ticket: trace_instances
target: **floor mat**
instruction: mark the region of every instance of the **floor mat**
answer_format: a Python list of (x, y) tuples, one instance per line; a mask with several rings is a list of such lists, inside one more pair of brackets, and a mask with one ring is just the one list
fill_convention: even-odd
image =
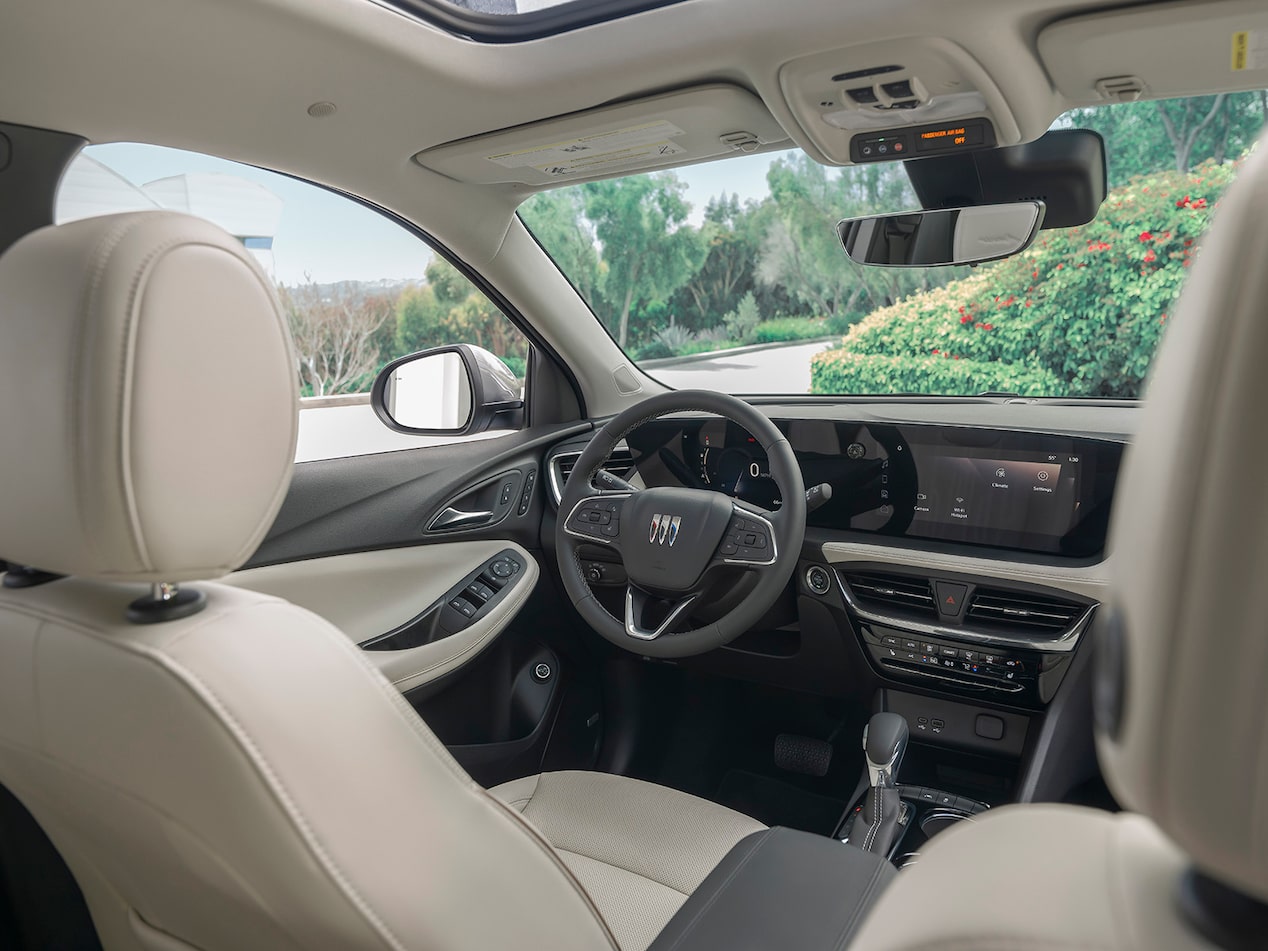
[(777, 825), (830, 836), (847, 805), (841, 800), (812, 793), (784, 781), (743, 770), (732, 769), (725, 774), (714, 800), (770, 826)]

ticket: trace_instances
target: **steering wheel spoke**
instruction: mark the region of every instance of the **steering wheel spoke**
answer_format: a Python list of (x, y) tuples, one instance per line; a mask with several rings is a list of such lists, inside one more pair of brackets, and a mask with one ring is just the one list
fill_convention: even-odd
[(714, 558), (716, 564), (749, 569), (763, 569), (775, 565), (779, 559), (776, 521), (778, 515), (733, 502), (732, 516)]
[(564, 531), (574, 538), (608, 546), (619, 552), (622, 527), (622, 515), (626, 502), (634, 492), (628, 491), (595, 491), (584, 497), (573, 506), (564, 522)]
[[(689, 595), (672, 602), (654, 597), (633, 584), (628, 584), (626, 588), (625, 607), (625, 632), (629, 637), (644, 641), (654, 640), (667, 632), (684, 614), (697, 599), (697, 595)], [(654, 605), (660, 609), (658, 620), (648, 620), (648, 609)]]

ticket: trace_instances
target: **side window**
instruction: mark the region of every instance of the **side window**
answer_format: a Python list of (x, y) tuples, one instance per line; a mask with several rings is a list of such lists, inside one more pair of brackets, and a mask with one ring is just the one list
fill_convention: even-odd
[[(523, 381), (529, 346), (522, 333), (468, 279), (423, 242), (391, 220), (347, 198), (302, 181), (206, 155), (147, 145), (112, 144), (87, 147), (71, 164), (59, 187), (56, 210), (57, 223), (105, 214), (152, 209), (175, 210), (206, 218), (238, 238), (275, 282), (294, 339), (301, 396), (298, 462), (454, 442), (456, 437), (409, 436), (389, 431), (376, 417), (368, 403), (369, 388), (380, 367), (402, 355), (436, 346), (469, 343), (491, 351)], [(496, 438), (498, 433), (462, 438)]]

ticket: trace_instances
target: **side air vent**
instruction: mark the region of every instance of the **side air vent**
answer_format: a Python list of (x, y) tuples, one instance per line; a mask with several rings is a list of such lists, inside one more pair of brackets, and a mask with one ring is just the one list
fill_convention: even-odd
[(970, 601), (966, 621), (971, 626), (985, 629), (1058, 633), (1068, 630), (1087, 609), (1082, 605), (1038, 595), (984, 588), (978, 588)]
[[(549, 472), (551, 483), (551, 489), (556, 505), (560, 502), (565, 484), (581, 454), (578, 450), (558, 453), (551, 457), (549, 464)], [(636, 469), (633, 453), (625, 446), (619, 445), (612, 452), (604, 467), (609, 472), (627, 481)]]
[(902, 575), (867, 572), (843, 573), (844, 580), (860, 603), (877, 608), (887, 609), (887, 612), (936, 618), (937, 612), (930, 583), (925, 579)]

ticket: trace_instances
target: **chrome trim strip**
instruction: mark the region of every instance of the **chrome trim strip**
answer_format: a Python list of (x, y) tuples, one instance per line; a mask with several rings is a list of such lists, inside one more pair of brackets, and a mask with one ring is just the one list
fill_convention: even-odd
[(1024, 690), (1024, 684), (1000, 681), (970, 680), (950, 674), (944, 674), (933, 669), (924, 669), (895, 664), (882, 657), (879, 661), (880, 666), (889, 671), (904, 674), (912, 674), (938, 680), (942, 682), (951, 682), (981, 690), (995, 690), (1007, 693), (1017, 693)]
[(628, 636), (636, 639), (648, 641), (653, 640), (662, 635), (679, 617), (687, 608), (697, 600), (697, 596), (693, 595), (687, 598), (671, 609), (662, 624), (653, 631), (649, 631), (638, 625), (633, 616), (633, 591), (632, 586), (627, 584), (625, 614), (625, 630)]
[(860, 605), (843, 579), (841, 569), (833, 564), (832, 570), (847, 607), (861, 619), (897, 629), (979, 644), (1053, 653), (1067, 653), (1074, 650), (1100, 603), (1089, 606), (1071, 625), (1065, 632), (1055, 639), (1035, 640), (979, 631), (962, 627), (950, 627), (888, 615)]

